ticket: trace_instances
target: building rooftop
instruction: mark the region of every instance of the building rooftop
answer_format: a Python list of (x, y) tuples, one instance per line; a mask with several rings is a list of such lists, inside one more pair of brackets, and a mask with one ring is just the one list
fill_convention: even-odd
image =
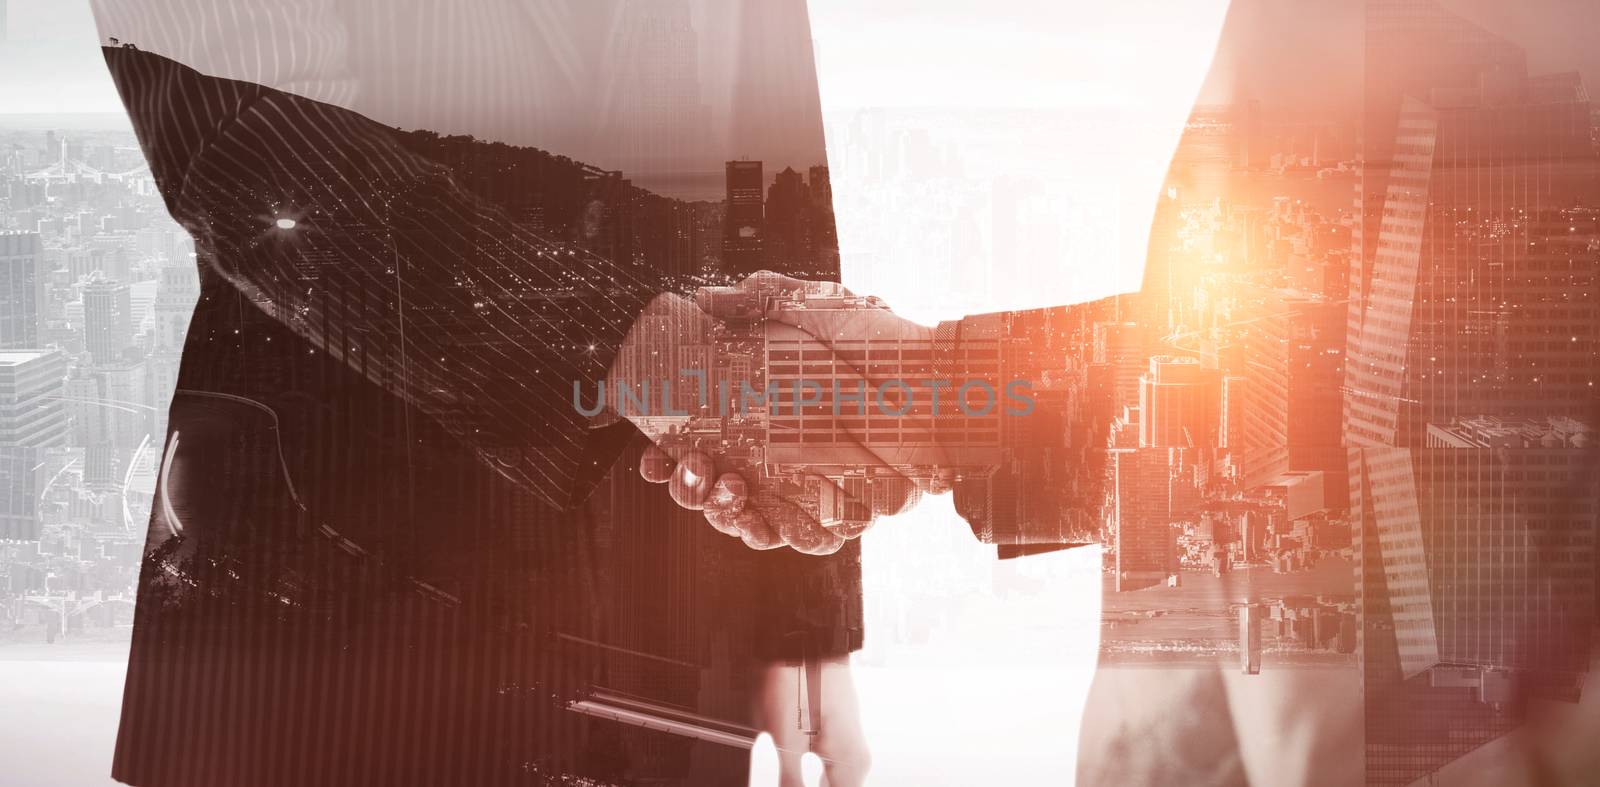
[(37, 350), (0, 350), (0, 366), (8, 367), (21, 365), (57, 352), (50, 349), (39, 349)]

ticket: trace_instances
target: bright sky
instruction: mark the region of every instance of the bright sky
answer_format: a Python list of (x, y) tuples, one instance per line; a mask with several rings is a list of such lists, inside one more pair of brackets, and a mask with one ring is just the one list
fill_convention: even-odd
[(123, 110), (99, 52), (97, 35), (87, 0), (0, 0), (7, 11), (6, 36), (0, 43), (0, 114), (42, 114), (107, 112), (120, 114)]
[[(845, 284), (882, 297), (902, 314), (926, 323), (974, 313), (1072, 304), (1138, 289), (1149, 230), (1168, 164), (1209, 69), (1228, 6), (1227, 0), (1122, 0), (1116, 3), (1015, 0), (1001, 4), (979, 0), (809, 0), (824, 116), (830, 121), (829, 149)], [(877, 162), (897, 155), (894, 138), (852, 138), (851, 114), (863, 108), (878, 109), (873, 117), (919, 132), (960, 161), (961, 178), (923, 186), (882, 178)], [(1021, 229), (1003, 236), (986, 222), (995, 210), (1016, 210)], [(960, 221), (975, 224), (960, 237), (945, 231)], [(946, 217), (931, 214), (939, 203), (959, 206)]]

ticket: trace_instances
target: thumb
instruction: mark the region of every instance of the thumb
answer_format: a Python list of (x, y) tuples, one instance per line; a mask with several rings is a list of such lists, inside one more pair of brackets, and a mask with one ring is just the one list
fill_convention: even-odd
[(698, 451), (692, 451), (681, 459), (668, 481), (669, 495), (681, 507), (692, 510), (701, 510), (718, 479), (715, 473), (715, 462), (710, 456)]

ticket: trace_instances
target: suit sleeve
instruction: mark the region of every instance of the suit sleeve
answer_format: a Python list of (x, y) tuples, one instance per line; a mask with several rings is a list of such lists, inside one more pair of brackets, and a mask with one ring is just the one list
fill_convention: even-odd
[[(1102, 541), (1100, 522), (1106, 495), (1107, 440), (1111, 421), (1110, 399), (1097, 392), (1084, 351), (1093, 322), (1115, 312), (1115, 298), (1080, 305), (1033, 311), (976, 315), (938, 325), (933, 334), (936, 376), (956, 381), (988, 379), (996, 393), (999, 410), (996, 461), (986, 466), (958, 467), (952, 485), (955, 508), (982, 543), (997, 545), (1000, 557), (1016, 557)], [(970, 349), (972, 335), (1001, 340), (1001, 349)], [(958, 422), (965, 419), (958, 410), (944, 416)], [(1001, 376), (994, 373), (997, 354)]]
[(449, 169), (405, 149), (399, 133), (351, 111), (255, 84), (206, 76), (171, 60), (124, 46), (106, 49), (108, 63), (169, 211), (193, 236), (203, 270), (220, 276), (309, 341), (418, 407), (467, 443), (494, 469), (559, 508), (571, 505), (589, 426), (573, 404), (574, 386), (591, 394), (638, 312), (664, 285), (642, 266), (620, 263), (542, 236), (464, 189)]

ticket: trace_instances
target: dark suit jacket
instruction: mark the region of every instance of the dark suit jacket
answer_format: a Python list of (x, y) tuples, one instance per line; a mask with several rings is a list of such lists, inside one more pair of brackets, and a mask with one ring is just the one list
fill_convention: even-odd
[(600, 375), (639, 308), (674, 282), (649, 232), (617, 230), (669, 220), (687, 210), (569, 159), (533, 150), (389, 128), (352, 111), (255, 84), (206, 76), (164, 57), (124, 45), (105, 52), (170, 212), (194, 235), (203, 283), (179, 378), (156, 514), (152, 519), (114, 774), (131, 784), (545, 783), (576, 775), (626, 783), (743, 783), (738, 751), (580, 717), (566, 706), (600, 687), (735, 721), (745, 718), (752, 661), (802, 653), (840, 653), (860, 646), (859, 554), (853, 547), (827, 559), (749, 551), (673, 505), (635, 473), (640, 438), (630, 425), (591, 430), (567, 400), (572, 383)]

